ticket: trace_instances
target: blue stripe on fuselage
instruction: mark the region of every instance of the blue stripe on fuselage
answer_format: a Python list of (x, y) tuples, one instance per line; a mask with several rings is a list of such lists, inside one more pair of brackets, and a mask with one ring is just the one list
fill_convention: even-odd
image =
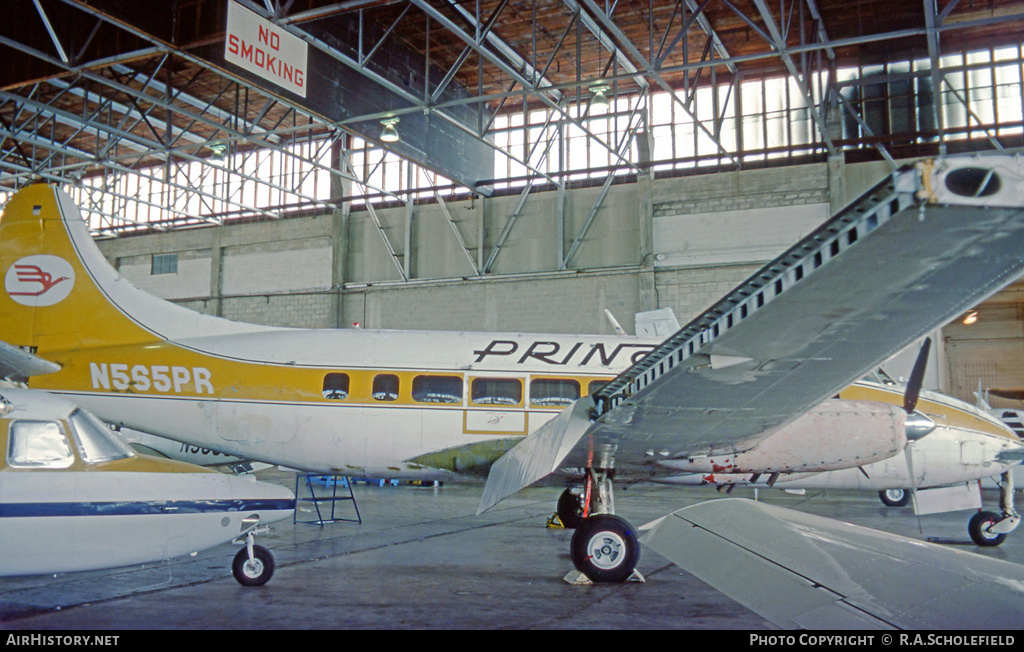
[(276, 499), (272, 500), (198, 500), (176, 501), (126, 501), (92, 502), (12, 503), (0, 503), (0, 518), (37, 517), (99, 516), (117, 516), (163, 514), (191, 514), (209, 512), (228, 512), (293, 510), (295, 506), (295, 499)]

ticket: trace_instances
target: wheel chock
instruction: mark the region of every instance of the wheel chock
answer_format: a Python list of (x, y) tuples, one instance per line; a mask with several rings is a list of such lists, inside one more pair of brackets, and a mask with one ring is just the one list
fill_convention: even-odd
[[(586, 575), (579, 571), (574, 569), (566, 574), (562, 580), (571, 585), (589, 585), (594, 583)], [(627, 583), (645, 583), (646, 579), (638, 570), (634, 569), (631, 575), (624, 581)]]
[(593, 583), (586, 575), (579, 571), (574, 569), (565, 575), (563, 579), (565, 582), (571, 585), (588, 585)]
[(547, 522), (546, 527), (552, 529), (565, 529), (565, 525), (561, 521), (556, 512), (549, 518)]

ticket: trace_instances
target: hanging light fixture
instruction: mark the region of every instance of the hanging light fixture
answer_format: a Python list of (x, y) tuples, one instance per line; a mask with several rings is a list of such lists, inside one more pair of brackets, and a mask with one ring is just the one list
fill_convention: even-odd
[(976, 323), (978, 319), (978, 315), (977, 311), (970, 311), (963, 319), (962, 323), (966, 325), (970, 325)]
[(228, 147), (227, 143), (222, 141), (212, 141), (207, 146), (211, 152), (210, 159), (214, 161), (223, 161), (225, 158), (227, 153)]
[(381, 124), (384, 125), (380, 138), (384, 142), (390, 143), (397, 142), (400, 138), (399, 134), (395, 126), (400, 120), (398, 117), (391, 117), (380, 120)]
[(611, 88), (606, 83), (598, 83), (591, 86), (590, 89), (593, 94), (591, 101), (591, 109), (598, 109), (607, 110), (609, 106), (609, 101), (606, 94)]

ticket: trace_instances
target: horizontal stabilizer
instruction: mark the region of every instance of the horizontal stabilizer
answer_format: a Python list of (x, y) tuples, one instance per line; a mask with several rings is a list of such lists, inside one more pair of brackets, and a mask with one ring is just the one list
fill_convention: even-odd
[(491, 468), (477, 513), (481, 513), (492, 507), (505, 498), (554, 472), (573, 448), (587, 432), (591, 425), (589, 414), (593, 405), (588, 396), (575, 401), (552, 420), (525, 438), (514, 448), (498, 460)]
[(20, 382), (24, 382), (29, 377), (51, 373), (58, 371), (61, 367), (55, 363), (38, 357), (22, 349), (0, 341), (0, 378)]
[(1019, 628), (1024, 589), (1024, 566), (749, 500), (734, 498), (709, 501), (684, 508), (645, 526), (641, 542), (781, 628), (816, 629), (996, 629)]
[(634, 319), (636, 337), (659, 337), (666, 338), (677, 332), (681, 328), (671, 307), (636, 313)]

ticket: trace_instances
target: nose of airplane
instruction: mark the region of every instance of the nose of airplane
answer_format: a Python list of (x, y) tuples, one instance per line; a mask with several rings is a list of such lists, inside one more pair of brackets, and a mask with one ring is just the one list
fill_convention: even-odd
[(276, 484), (257, 480), (251, 476), (229, 476), (233, 498), (241, 504), (241, 511), (255, 512), (259, 513), (261, 523), (265, 524), (275, 522), (291, 516), (295, 508), (295, 497), (293, 492), (286, 487)]

